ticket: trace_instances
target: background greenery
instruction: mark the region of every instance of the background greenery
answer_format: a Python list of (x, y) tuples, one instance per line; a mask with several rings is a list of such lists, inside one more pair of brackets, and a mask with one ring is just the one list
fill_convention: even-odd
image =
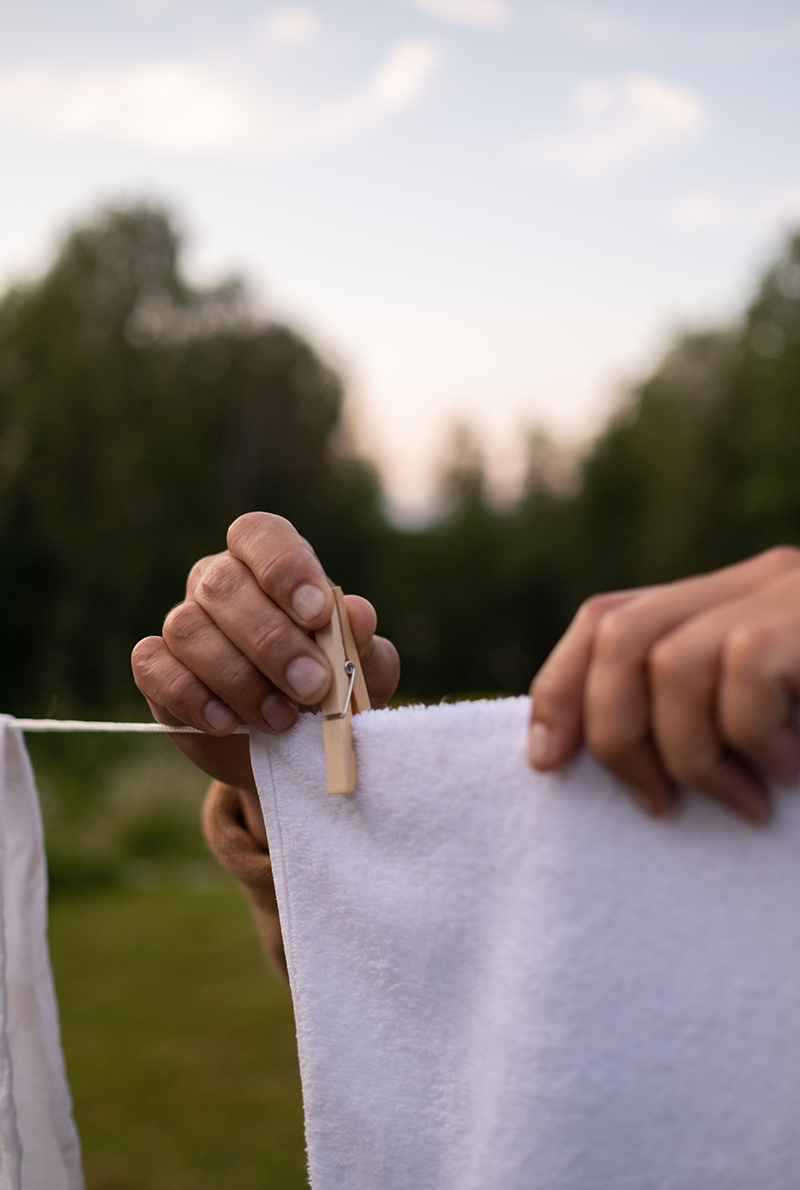
[[(679, 336), (651, 376), (623, 396), (616, 414), (580, 460), (567, 467), (557, 445), (531, 432), (527, 482), (514, 505), (498, 509), (489, 497), (479, 448), (467, 429), (454, 439), (452, 461), (442, 478), (442, 515), (418, 531), (401, 531), (384, 516), (379, 478), (368, 462), (354, 455), (344, 430), (342, 382), (314, 348), (292, 329), (257, 316), (241, 281), (205, 290), (190, 286), (182, 272), (179, 243), (167, 213), (142, 206), (105, 211), (70, 235), (46, 275), (0, 296), (0, 709), (14, 714), (145, 716), (128, 670), (130, 649), (139, 637), (156, 632), (197, 557), (224, 548), (226, 526), (241, 512), (260, 507), (288, 516), (314, 545), (332, 578), (372, 599), (403, 660), (402, 697), (432, 699), (478, 691), (522, 691), (584, 597), (597, 590), (660, 581), (730, 562), (778, 542), (800, 543), (800, 237), (790, 238), (735, 323)], [(197, 821), (204, 781), (161, 740), (30, 736), (46, 822), (53, 906), (52, 945), (70, 1071), (91, 1190), (170, 1190), (303, 1184), (300, 1113), (289, 996), (265, 971), (245, 905), (208, 858)]]
[(140, 705), (129, 674), (128, 653), (138, 637), (157, 631), (166, 610), (180, 598), (191, 562), (224, 547), (226, 526), (241, 512), (260, 507), (288, 516), (314, 545), (331, 575), (346, 588), (370, 596), (404, 660), (403, 696), (431, 698), (477, 690), (523, 690), (583, 597), (600, 589), (668, 579), (737, 559), (778, 541), (800, 543), (800, 238), (789, 240), (737, 323), (679, 337), (651, 377), (623, 397), (618, 411), (565, 483), (556, 447), (532, 433), (528, 479), (515, 505), (498, 510), (487, 495), (480, 453), (467, 432), (455, 441), (452, 465), (442, 478), (445, 514), (418, 532), (403, 532), (385, 519), (377, 473), (350, 450), (343, 428), (342, 382), (308, 342), (291, 329), (257, 316), (239, 280), (204, 291), (191, 286), (182, 274), (179, 243), (166, 213), (140, 207), (108, 211), (69, 235), (47, 275), (0, 298), (0, 705), (11, 713), (129, 713)]
[(199, 809), (207, 782), (163, 737), (28, 737), (28, 744), (36, 769), (47, 834), (51, 884), (50, 941), (65, 1051), (89, 1190), (259, 1190), (272, 1185), (291, 1190), (306, 1186), (301, 1100), (289, 988), (270, 971), (258, 945), (250, 911), (240, 891), (208, 854), (199, 826)]
[(293, 1190), (306, 1186), (300, 1092), (289, 991), (267, 969), (257, 947), (248, 909), (239, 891), (215, 873), (202, 882), (198, 874), (174, 869), (151, 888), (117, 890), (105, 895), (60, 897), (51, 905), (51, 952), (59, 998), (63, 1038), (89, 1190), (260, 1190), (273, 1186)]

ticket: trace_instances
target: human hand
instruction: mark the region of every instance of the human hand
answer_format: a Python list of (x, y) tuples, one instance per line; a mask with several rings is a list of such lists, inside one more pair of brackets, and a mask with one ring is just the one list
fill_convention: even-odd
[[(311, 547), (284, 518), (259, 511), (239, 517), (228, 530), (226, 552), (199, 560), (189, 574), (186, 599), (167, 614), (162, 634), (139, 641), (132, 654), (134, 676), (156, 719), (168, 725), (190, 725), (207, 734), (172, 736), (178, 746), (203, 772), (255, 795), (247, 737), (230, 735), (241, 721), (269, 734), (280, 734), (295, 724), (300, 707), (315, 707), (329, 690), (331, 676), (326, 657), (308, 633), (327, 625), (335, 607), (330, 585)], [(396, 688), (400, 663), (392, 643), (374, 635), (377, 615), (369, 602), (356, 595), (344, 598), (373, 706), (383, 706)]]
[(664, 814), (676, 804), (678, 784), (696, 787), (754, 822), (762, 822), (770, 812), (766, 779), (789, 784), (800, 775), (800, 735), (795, 721), (800, 690), (800, 550), (781, 546), (746, 561), (709, 574), (659, 586), (596, 596), (585, 603), (531, 685), (533, 708), (528, 754), (533, 767), (545, 772), (566, 763), (584, 743), (603, 764), (630, 786), (635, 799), (652, 815)]

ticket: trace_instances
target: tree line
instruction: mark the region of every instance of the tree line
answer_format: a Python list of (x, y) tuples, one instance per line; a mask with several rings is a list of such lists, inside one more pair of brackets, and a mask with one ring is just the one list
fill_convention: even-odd
[(789, 238), (736, 325), (680, 336), (650, 377), (632, 389), (585, 455), (569, 491), (553, 485), (542, 440), (533, 441), (525, 489), (513, 507), (498, 509), (489, 498), (482, 466), (467, 450), (448, 475), (448, 514), (420, 531), (401, 531), (384, 516), (379, 475), (349, 449), (343, 432), (344, 386), (334, 371), (297, 331), (258, 316), (240, 281), (202, 290), (185, 279), (174, 225), (161, 209), (140, 206), (105, 211), (70, 234), (44, 277), (10, 288), (0, 302), (0, 708), (13, 714), (141, 714), (129, 672), (129, 650), (139, 637), (158, 631), (164, 612), (181, 597), (191, 562), (223, 547), (226, 527), (240, 512), (262, 507), (289, 517), (312, 543), (335, 581), (372, 599), (403, 660), (402, 695), (426, 700), (481, 691), (523, 691), (583, 598), (595, 591), (671, 579), (731, 562), (777, 542), (800, 543), (800, 237)]

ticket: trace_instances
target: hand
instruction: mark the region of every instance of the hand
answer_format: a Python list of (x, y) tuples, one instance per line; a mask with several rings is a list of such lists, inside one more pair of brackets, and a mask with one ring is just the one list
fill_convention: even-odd
[(770, 810), (766, 779), (789, 784), (800, 774), (800, 741), (795, 719), (800, 691), (800, 550), (780, 547), (723, 570), (666, 585), (598, 596), (586, 602), (532, 684), (533, 713), (529, 739), (530, 763), (544, 772), (566, 763), (584, 743), (600, 761), (630, 786), (635, 797), (653, 816), (665, 813), (676, 804), (678, 784), (694, 786), (754, 822), (764, 821)]
[[(172, 736), (178, 747), (207, 774), (250, 793), (262, 836), (247, 737), (230, 735), (240, 721), (269, 734), (282, 733), (295, 724), (300, 707), (314, 707), (326, 694), (332, 681), (326, 657), (308, 633), (327, 625), (335, 607), (330, 585), (312, 549), (285, 518), (256, 511), (238, 518), (228, 530), (226, 552), (198, 561), (189, 574), (186, 599), (167, 615), (161, 635), (139, 641), (131, 656), (135, 679), (158, 721), (171, 725), (191, 725), (208, 734)], [(346, 604), (373, 706), (383, 706), (393, 693), (399, 676), (399, 661), (393, 644), (375, 635), (376, 615), (370, 603), (357, 596), (346, 596)]]

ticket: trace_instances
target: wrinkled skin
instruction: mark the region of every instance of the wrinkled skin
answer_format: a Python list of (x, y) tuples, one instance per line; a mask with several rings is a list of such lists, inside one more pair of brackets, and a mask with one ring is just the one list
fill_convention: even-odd
[[(135, 679), (157, 720), (168, 725), (190, 725), (208, 734), (172, 736), (178, 747), (204, 772), (244, 791), (248, 827), (265, 844), (266, 840), (251, 767), (248, 737), (230, 735), (240, 722), (274, 735), (294, 725), (301, 709), (314, 709), (329, 690), (331, 677), (326, 658), (309, 634), (329, 622), (334, 605), (329, 582), (312, 549), (285, 519), (266, 513), (249, 513), (237, 519), (229, 529), (226, 552), (199, 560), (190, 572), (185, 599), (168, 613), (160, 636), (147, 637), (136, 645), (132, 658)], [(399, 660), (393, 644), (375, 635), (377, 617), (370, 603), (357, 596), (347, 596), (346, 604), (373, 707), (384, 706), (395, 690), (399, 676)]]
[[(767, 780), (788, 784), (800, 774), (800, 738), (795, 723), (800, 687), (800, 551), (782, 546), (723, 570), (665, 585), (596, 596), (584, 605), (532, 684), (533, 710), (529, 739), (530, 763), (543, 772), (562, 766), (584, 745), (626, 784), (646, 811), (657, 816), (675, 807), (679, 784), (692, 785), (753, 822), (763, 822), (769, 811)], [(329, 581), (309, 544), (282, 517), (256, 512), (241, 517), (229, 528), (226, 552), (200, 560), (189, 574), (186, 598), (166, 616), (162, 635), (141, 640), (133, 652), (134, 676), (159, 722), (192, 725), (207, 734), (172, 738), (201, 770), (243, 790), (250, 831), (266, 843), (245, 737), (230, 734), (242, 722), (274, 735), (292, 727), (301, 709), (316, 708), (332, 680), (326, 659), (309, 634), (327, 624), (334, 610)], [(376, 612), (366, 600), (351, 594), (345, 599), (373, 706), (384, 706), (398, 685), (399, 659), (392, 643), (376, 635)]]

